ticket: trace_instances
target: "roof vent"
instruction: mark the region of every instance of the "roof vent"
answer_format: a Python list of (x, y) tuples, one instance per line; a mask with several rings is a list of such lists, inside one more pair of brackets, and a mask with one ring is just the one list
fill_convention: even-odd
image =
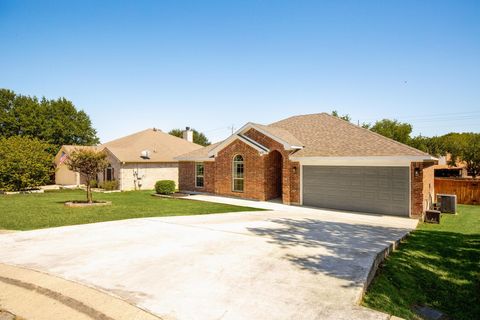
[(150, 157), (150, 151), (148, 150), (143, 150), (141, 153), (141, 158), (145, 159), (149, 159)]

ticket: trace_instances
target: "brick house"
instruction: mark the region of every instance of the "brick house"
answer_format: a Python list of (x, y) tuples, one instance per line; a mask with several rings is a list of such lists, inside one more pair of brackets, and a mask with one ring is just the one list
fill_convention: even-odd
[(268, 125), (248, 123), (224, 141), (175, 157), (179, 162), (179, 190), (187, 192), (198, 192), (266, 201), (273, 199), (281, 199), (283, 203), (336, 209), (415, 217), (420, 216), (431, 204), (434, 191), (433, 167), (437, 159), (421, 151), (382, 136), (325, 113), (291, 117)]

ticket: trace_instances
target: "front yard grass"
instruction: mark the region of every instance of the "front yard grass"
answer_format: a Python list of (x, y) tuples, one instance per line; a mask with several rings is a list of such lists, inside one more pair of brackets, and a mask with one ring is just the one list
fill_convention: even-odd
[(388, 257), (385, 263), (381, 268), (363, 300), (363, 305), (375, 309), (407, 319), (422, 319), (411, 310), (413, 305), (424, 305), (444, 312), (452, 319), (480, 319), (480, 206), (459, 205), (457, 215), (443, 214), (441, 224), (421, 224), (401, 245), (399, 249)]
[(116, 193), (94, 193), (94, 200), (105, 200), (113, 202), (111, 206), (84, 208), (69, 208), (64, 206), (64, 202), (72, 200), (85, 200), (85, 191), (79, 190), (63, 190), (47, 192), (40, 194), (0, 195), (0, 229), (21, 230), (27, 230), (106, 221), (134, 218), (206, 214), (232, 212), (247, 211), (258, 211), (262, 209), (182, 199), (174, 199), (155, 197), (151, 197), (152, 191), (136, 191)]

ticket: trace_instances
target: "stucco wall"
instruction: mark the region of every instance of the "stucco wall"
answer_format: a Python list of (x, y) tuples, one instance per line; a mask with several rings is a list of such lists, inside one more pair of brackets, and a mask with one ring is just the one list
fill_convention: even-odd
[(77, 178), (77, 173), (74, 172), (68, 169), (68, 168), (65, 164), (61, 164), (56, 168), (55, 175), (55, 184), (62, 185), (75, 185), (78, 183)]
[[(122, 186), (121, 175), (121, 164), (112, 154), (108, 153), (107, 154), (107, 160), (114, 170), (114, 180), (120, 181), (119, 182), (119, 187), (122, 191), (121, 184)], [(103, 182), (104, 174), (105, 173), (101, 172), (97, 174), (98, 180), (99, 183)]]
[(435, 197), (434, 182), (434, 166), (433, 164), (431, 165), (424, 165), (423, 170), (423, 193), (424, 211), (430, 209), (431, 204), (437, 200), (433, 197)]
[[(120, 188), (125, 191), (138, 189), (143, 190), (153, 189), (157, 180), (174, 180), (176, 185), (178, 188), (178, 163), (171, 163), (167, 162), (165, 163), (127, 163), (122, 165), (119, 178), (120, 178)], [(134, 174), (136, 171), (141, 179), (141, 187), (138, 183), (140, 180), (137, 180)]]

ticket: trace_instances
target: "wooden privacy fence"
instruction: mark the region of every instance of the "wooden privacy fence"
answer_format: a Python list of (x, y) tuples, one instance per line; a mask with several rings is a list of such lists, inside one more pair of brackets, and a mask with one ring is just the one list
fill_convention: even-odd
[(445, 178), (435, 178), (434, 180), (435, 194), (455, 194), (457, 197), (457, 203), (462, 204), (475, 204), (480, 205), (480, 179), (475, 179)]

